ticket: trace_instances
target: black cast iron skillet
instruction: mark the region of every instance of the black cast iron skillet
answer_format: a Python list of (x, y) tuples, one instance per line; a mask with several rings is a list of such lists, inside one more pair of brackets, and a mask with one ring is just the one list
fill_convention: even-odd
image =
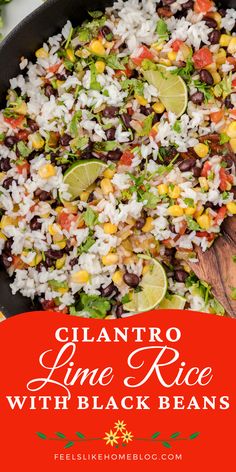
[[(0, 102), (4, 103), (5, 95), (9, 85), (9, 79), (15, 76), (19, 73), (19, 63), (22, 56), (29, 58), (33, 57), (35, 50), (49, 37), (57, 33), (69, 18), (74, 24), (79, 24), (86, 18), (88, 10), (103, 9), (114, 2), (111, 0), (48, 0), (37, 9), (19, 24), (8, 36), (1, 44), (0, 49)], [(40, 308), (36, 301), (35, 304), (18, 294), (12, 296), (9, 286), (9, 279), (3, 267), (0, 267), (0, 309), (7, 317), (24, 312), (33, 310)], [(221, 7), (236, 7), (236, 0), (221, 1)]]

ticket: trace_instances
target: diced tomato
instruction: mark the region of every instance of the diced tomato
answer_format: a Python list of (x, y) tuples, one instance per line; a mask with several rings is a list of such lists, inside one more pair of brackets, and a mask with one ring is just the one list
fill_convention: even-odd
[(232, 86), (235, 87), (236, 87), (236, 78), (232, 80)]
[(54, 301), (52, 300), (43, 300), (41, 303), (44, 310), (47, 311), (55, 311), (55, 306), (56, 306)]
[(213, 62), (213, 55), (211, 51), (206, 47), (204, 47), (200, 49), (193, 54), (193, 59), (194, 65), (196, 69), (201, 69), (209, 65)]
[(229, 55), (226, 59), (226, 63), (230, 63), (229, 64), (234, 66), (234, 70), (233, 68), (234, 72), (236, 68), (236, 59), (234, 57), (230, 56)]
[(58, 216), (58, 222), (62, 228), (68, 231), (70, 230), (72, 224), (75, 224), (78, 220), (78, 216), (68, 212), (69, 211), (64, 210), (60, 212), (60, 213)]
[(221, 168), (219, 172), (220, 178), (220, 190), (222, 191), (226, 191), (228, 187), (228, 183), (232, 183), (233, 181), (233, 176), (226, 171), (225, 168)]
[(202, 178), (203, 177), (207, 177), (208, 173), (211, 169), (211, 167), (212, 167), (210, 162), (208, 161), (206, 161), (203, 166), (201, 173)]
[(20, 116), (16, 118), (10, 117), (4, 117), (4, 121), (9, 124), (13, 128), (19, 128), (22, 124), (25, 118), (23, 115), (20, 115)]
[(213, 233), (209, 233), (206, 231), (198, 231), (197, 233), (196, 231), (196, 236), (201, 238), (202, 237), (206, 237), (209, 242), (214, 240), (215, 238), (215, 234)]
[(61, 62), (58, 63), (53, 65), (48, 68), (48, 71), (55, 74), (57, 72), (61, 65)]
[(217, 216), (215, 217), (214, 221), (217, 226), (219, 224), (224, 220), (227, 210), (226, 206), (222, 206), (217, 212)]
[(212, 112), (210, 115), (211, 121), (216, 124), (219, 122), (220, 122), (224, 115), (224, 110), (220, 110), (216, 112)]
[(206, 13), (210, 11), (213, 5), (213, 2), (210, 0), (195, 0), (194, 9), (195, 12), (198, 13)]
[(126, 150), (121, 157), (120, 161), (118, 162), (122, 165), (130, 166), (132, 162), (134, 156), (132, 152), (128, 150)]
[(20, 130), (17, 134), (18, 139), (21, 141), (27, 141), (28, 139), (28, 135), (29, 137), (30, 132), (26, 130)]
[(25, 173), (27, 175), (29, 174), (30, 168), (30, 164), (25, 160), (23, 161), (21, 162), (23, 163), (17, 164), (16, 168), (17, 166), (17, 171), (20, 175), (21, 174)]
[(171, 45), (172, 48), (174, 52), (178, 52), (180, 48), (184, 43), (182, 40), (176, 39)]
[(158, 132), (156, 125), (154, 125), (151, 130), (149, 134), (149, 137), (153, 138), (154, 140), (156, 136), (157, 136)]
[(140, 46), (140, 47), (138, 50), (137, 55), (133, 56), (131, 54), (131, 58), (135, 65), (141, 65), (142, 61), (145, 59), (153, 60), (154, 58), (154, 57), (151, 51), (145, 46)]
[(235, 119), (236, 119), (236, 109), (232, 109), (234, 110), (230, 110), (230, 115), (234, 115), (232, 116), (231, 117)]
[(187, 223), (186, 221), (182, 221), (179, 226), (179, 231), (177, 232), (181, 235), (184, 235), (186, 231), (187, 227)]
[(118, 78), (122, 76), (123, 75), (124, 75), (128, 78), (130, 78), (131, 77), (133, 72), (128, 68), (124, 69), (126, 70), (116, 70), (115, 75)]
[(14, 269), (23, 269), (25, 267), (25, 263), (21, 260), (20, 256), (13, 256), (13, 261), (12, 266), (13, 264)]

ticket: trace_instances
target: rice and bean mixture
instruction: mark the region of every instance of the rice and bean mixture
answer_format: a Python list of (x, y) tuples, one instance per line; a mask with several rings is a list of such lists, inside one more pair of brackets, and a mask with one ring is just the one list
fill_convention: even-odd
[[(11, 80), (6, 107), (0, 114), (0, 250), (2, 262), (12, 278), (11, 288), (13, 293), (21, 292), (25, 297), (39, 298), (43, 308), (102, 318), (126, 316), (123, 306), (139, 288), (148, 262), (138, 256), (143, 254), (159, 260), (165, 268), (168, 280), (168, 297), (177, 294), (186, 298), (185, 309), (224, 314), (224, 310), (213, 296), (209, 286), (195, 277), (188, 264), (197, 261), (195, 249), (198, 245), (205, 252), (219, 235), (222, 222), (226, 217), (236, 214), (236, 188), (235, 165), (236, 137), (236, 10), (217, 9), (211, 0), (164, 0), (160, 2), (153, 0), (119, 0), (104, 12), (89, 12), (88, 20), (73, 28), (69, 20), (60, 34), (52, 37), (37, 50), (34, 64), (23, 57), (20, 66), (23, 73)], [(160, 99), (158, 90), (144, 79), (143, 70), (154, 70), (161, 64), (181, 77), (187, 85), (188, 101), (186, 111), (179, 117), (166, 109)], [(63, 180), (65, 173), (76, 161), (98, 158), (108, 166), (92, 186), (84, 191), (76, 201), (66, 201), (68, 189)], [(60, 200), (59, 190), (66, 200)]]

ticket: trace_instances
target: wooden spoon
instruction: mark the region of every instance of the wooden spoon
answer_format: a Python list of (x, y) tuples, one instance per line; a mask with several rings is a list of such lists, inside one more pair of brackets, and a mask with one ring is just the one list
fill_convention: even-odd
[(198, 278), (208, 283), (212, 287), (212, 291), (217, 300), (221, 303), (229, 315), (236, 318), (236, 300), (232, 300), (232, 287), (236, 287), (236, 264), (233, 260), (233, 256), (236, 256), (236, 217), (226, 219), (222, 226), (222, 236), (219, 236), (211, 248), (205, 252), (202, 252), (199, 248), (197, 251), (197, 255), (199, 259), (199, 263), (194, 263), (190, 264), (192, 269)]

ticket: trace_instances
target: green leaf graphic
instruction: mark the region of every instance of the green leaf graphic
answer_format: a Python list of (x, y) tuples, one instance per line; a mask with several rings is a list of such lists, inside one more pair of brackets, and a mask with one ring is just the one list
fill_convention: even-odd
[(174, 433), (169, 437), (173, 439), (177, 437), (182, 433), (179, 432), (175, 432), (177, 433)]
[(86, 437), (80, 432), (76, 432), (76, 434), (79, 438), (83, 439)]
[(45, 434), (40, 432), (36, 432), (36, 433), (38, 436), (39, 437), (42, 439), (45, 439), (43, 440), (47, 439), (46, 435)]
[(154, 433), (151, 437), (152, 439), (156, 439), (161, 433), (159, 432)]
[(74, 441), (70, 441), (63, 447), (67, 449), (73, 446), (74, 445)]
[(62, 438), (66, 438), (66, 436), (62, 433), (58, 432), (54, 433), (59, 437)]
[(191, 434), (189, 438), (190, 440), (191, 438), (191, 440), (196, 438), (200, 433), (201, 432), (196, 432), (192, 434)]
[(163, 440), (162, 445), (167, 448), (171, 448), (171, 444), (165, 441), (164, 442)]

